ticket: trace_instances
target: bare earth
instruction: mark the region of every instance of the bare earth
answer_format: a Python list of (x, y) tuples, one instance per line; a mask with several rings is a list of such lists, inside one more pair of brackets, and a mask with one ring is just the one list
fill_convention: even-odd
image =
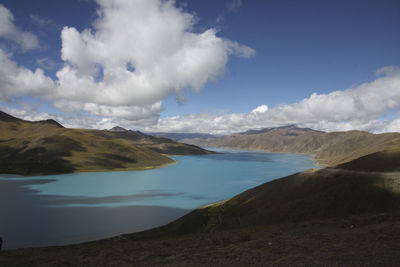
[(0, 256), (0, 266), (189, 266), (267, 266), (271, 265), (294, 266), (398, 266), (400, 259), (400, 215), (396, 213), (386, 214), (368, 215), (339, 220), (331, 220), (252, 227), (241, 229), (202, 234), (176, 235), (163, 237), (134, 235), (128, 235), (84, 244), (59, 247), (24, 249), (3, 252)]
[(398, 266), (400, 259), (400, 212), (399, 177), (398, 173), (372, 173), (347, 170), (324, 169), (304, 172), (270, 182), (249, 190), (229, 200), (206, 206), (194, 211), (166, 226), (144, 232), (81, 244), (59, 247), (21, 249), (5, 251), (0, 254), (0, 266), (270, 266)]

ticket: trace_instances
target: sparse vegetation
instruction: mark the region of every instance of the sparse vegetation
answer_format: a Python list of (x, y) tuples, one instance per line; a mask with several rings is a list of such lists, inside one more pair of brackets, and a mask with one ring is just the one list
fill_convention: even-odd
[(59, 247), (20, 249), (3, 252), (0, 258), (0, 265), (26, 266), (75, 265), (95, 266), (100, 265), (131, 266), (155, 266), (178, 265), (188, 266), (233, 265), (282, 265), (361, 266), (395, 266), (400, 260), (399, 248), (400, 222), (400, 191), (398, 187), (399, 177), (392, 173), (362, 172), (334, 169), (308, 171), (276, 180), (249, 190), (231, 199), (199, 208), (168, 225), (147, 231), (88, 243)]
[(282, 127), (266, 129), (262, 131), (253, 131), (249, 133), (235, 134), (219, 137), (204, 139), (183, 139), (182, 142), (189, 143), (205, 147), (219, 147), (287, 153), (296, 153), (312, 155), (317, 162), (325, 166), (335, 166), (339, 164), (345, 163), (369, 154), (385, 150), (391, 150), (395, 148), (400, 148), (400, 133), (394, 133), (374, 134), (360, 131), (334, 132), (326, 133), (292, 126)]
[[(400, 179), (398, 174), (400, 163), (400, 151), (397, 147), (398, 134), (375, 135), (359, 132), (325, 134), (308, 130), (285, 133), (271, 131), (247, 134), (256, 138), (252, 142), (245, 138), (243, 146), (249, 147), (257, 140), (273, 140), (265, 146), (275, 148), (274, 142), (284, 145), (284, 153), (296, 148), (298, 152), (314, 151), (316, 156), (331, 164), (364, 155), (354, 160), (339, 164), (334, 168), (314, 169), (272, 181), (246, 191), (230, 199), (202, 207), (165, 226), (146, 231), (88, 243), (59, 247), (20, 249), (3, 252), (0, 258), (0, 265), (24, 266), (29, 265), (84, 265), (88, 266), (107, 265), (123, 266), (142, 265), (162, 266), (169, 265), (271, 265), (349, 265), (395, 266), (400, 261), (399, 246), (400, 226)], [(19, 121), (12, 121), (2, 126), (9, 130), (1, 132), (0, 153), (7, 159), (16, 159), (16, 163), (4, 160), (2, 167), (17, 170), (29, 162), (36, 162), (41, 169), (52, 158), (54, 166), (76, 170), (97, 170), (101, 168), (109, 170), (144, 167), (151, 167), (155, 163), (168, 162), (168, 158), (160, 154), (183, 153), (182, 147), (197, 151), (198, 147), (182, 146), (171, 140), (152, 137), (145, 138), (125, 131), (116, 132), (66, 129), (48, 123), (30, 124)], [(338, 145), (331, 143), (329, 138), (333, 138)]]
[(147, 169), (175, 163), (165, 155), (194, 154), (205, 154), (210, 152), (195, 146), (183, 144), (164, 138), (158, 138), (141, 134), (131, 131), (106, 131), (65, 128), (53, 120), (34, 122), (23, 121), (0, 111), (0, 155), (2, 159), (0, 163), (0, 173), (7, 173), (28, 175), (52, 174), (89, 171), (106, 171)]

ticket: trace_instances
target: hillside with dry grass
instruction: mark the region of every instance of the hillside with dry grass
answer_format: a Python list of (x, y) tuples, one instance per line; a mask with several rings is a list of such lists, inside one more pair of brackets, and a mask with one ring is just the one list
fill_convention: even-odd
[(182, 142), (189, 143), (204, 147), (218, 147), (275, 152), (288, 153), (298, 153), (312, 155), (316, 161), (325, 166), (335, 166), (375, 152), (396, 148), (400, 148), (400, 133), (392, 133), (374, 134), (367, 132), (359, 131), (337, 132), (329, 132), (329, 133), (293, 126), (282, 127), (265, 129), (260, 131), (253, 131), (220, 137), (204, 139), (183, 139)]
[[(82, 244), (56, 247), (32, 248), (4, 251), (0, 256), (0, 265), (9, 266), (97, 266), (101, 265), (116, 266), (252, 266), (278, 265), (321, 266), (396, 266), (400, 260), (400, 163), (399, 134), (393, 133), (375, 135), (357, 131), (333, 133), (326, 133), (292, 127), (253, 132), (222, 138), (213, 145), (240, 148), (311, 154), (317, 159), (335, 167), (309, 170), (272, 181), (248, 190), (229, 199), (203, 206), (167, 225), (155, 229)], [(124, 130), (112, 131), (72, 130), (47, 122), (28, 123), (8, 118), (0, 127), (9, 127), (6, 134), (2, 131), (0, 149), (18, 144), (16, 154), (26, 156), (22, 162), (33, 162), (43, 165), (41, 155), (52, 155), (51, 159), (62, 160), (59, 164), (74, 164), (72, 168), (98, 168), (105, 159), (114, 158), (113, 164), (124, 164), (138, 167), (154, 164), (152, 155), (161, 157), (160, 161), (168, 158), (162, 155), (181, 150), (179, 144), (168, 139), (158, 138)], [(98, 161), (92, 161), (105, 149), (108, 154)], [(126, 162), (130, 160), (138, 158), (137, 162)], [(117, 165), (110, 165), (110, 169), (116, 169)]]
[(1, 159), (0, 166), (0, 173), (7, 173), (29, 175), (76, 172), (89, 171), (108, 171), (145, 169), (152, 168), (174, 163), (175, 162), (166, 155), (198, 154), (210, 153), (196, 146), (179, 143), (166, 138), (158, 138), (141, 134), (131, 131), (125, 131), (119, 132), (102, 130), (74, 129), (65, 128), (54, 120), (33, 122), (20, 120), (1, 111), (0, 116), (0, 155)]
[(394, 148), (388, 150), (380, 151), (361, 157), (355, 160), (338, 165), (336, 168), (350, 170), (360, 171), (379, 172), (400, 172), (400, 148)]
[(119, 236), (94, 242), (58, 247), (20, 249), (3, 252), (0, 258), (0, 264), (18, 266), (32, 265), (37, 266), (73, 265), (97, 266), (101, 265), (124, 266), (245, 266), (288, 265), (307, 266), (396, 266), (400, 260), (400, 177), (398, 173), (388, 172), (370, 172), (329, 168), (307, 171), (272, 181), (246, 191), (230, 199), (202, 207), (165, 226), (143, 232)]

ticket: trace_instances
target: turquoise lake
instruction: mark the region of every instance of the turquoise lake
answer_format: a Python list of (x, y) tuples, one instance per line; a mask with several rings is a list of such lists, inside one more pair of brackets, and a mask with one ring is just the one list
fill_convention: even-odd
[(314, 167), (312, 162), (308, 156), (235, 150), (218, 150), (221, 154), (194, 156), (179, 156), (173, 157), (179, 163), (163, 168), (140, 171), (84, 173), (28, 177), (19, 177), (0, 175), (0, 235), (4, 238), (4, 248), (57, 245), (81, 242), (148, 229), (165, 224), (202, 205), (225, 199), (268, 181)]

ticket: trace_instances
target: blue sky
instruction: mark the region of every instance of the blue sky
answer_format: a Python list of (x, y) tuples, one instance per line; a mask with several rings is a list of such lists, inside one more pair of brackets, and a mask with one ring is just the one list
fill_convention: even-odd
[[(358, 129), (376, 132), (399, 131), (400, 83), (399, 65), (400, 61), (400, 1), (261, 1), (256, 0), (148, 1), (108, 1), (60, 0), (56, 1), (0, 0), (3, 17), (0, 21), (0, 42), (2, 71), (0, 75), (0, 108), (15, 115), (28, 119), (54, 118), (70, 127), (109, 128), (117, 124), (128, 128), (149, 131), (169, 131), (227, 133), (294, 123), (300, 125), (328, 131)], [(125, 63), (134, 67), (126, 71)]]

